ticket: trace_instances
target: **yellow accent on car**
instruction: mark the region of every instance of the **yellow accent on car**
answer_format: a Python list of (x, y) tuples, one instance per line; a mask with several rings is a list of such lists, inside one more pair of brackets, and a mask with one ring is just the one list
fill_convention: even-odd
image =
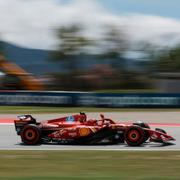
[(79, 132), (80, 136), (86, 136), (90, 134), (90, 129), (88, 128), (83, 128), (85, 127), (81, 128), (80, 127)]

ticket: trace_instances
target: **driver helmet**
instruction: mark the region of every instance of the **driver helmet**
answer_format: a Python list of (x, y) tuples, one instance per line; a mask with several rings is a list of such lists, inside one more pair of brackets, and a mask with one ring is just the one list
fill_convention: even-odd
[(86, 122), (87, 118), (86, 114), (84, 112), (80, 112), (80, 120), (78, 121), (82, 122)]

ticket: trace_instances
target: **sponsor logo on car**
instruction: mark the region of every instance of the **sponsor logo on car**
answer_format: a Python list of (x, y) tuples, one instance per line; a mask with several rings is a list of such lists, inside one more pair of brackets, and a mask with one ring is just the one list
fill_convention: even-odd
[(80, 128), (79, 131), (80, 136), (86, 136), (90, 134), (90, 129), (88, 128)]

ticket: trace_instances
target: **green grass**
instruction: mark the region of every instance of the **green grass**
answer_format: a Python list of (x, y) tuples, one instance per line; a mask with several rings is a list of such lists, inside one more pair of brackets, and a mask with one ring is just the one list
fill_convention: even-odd
[(137, 152), (108, 151), (0, 151), (0, 179), (3, 180), (57, 180), (61, 179), (66, 180), (119, 180), (123, 179), (130, 180), (179, 180), (180, 176), (180, 152), (171, 151), (163, 152)]
[(167, 108), (161, 109), (146, 109), (148, 108), (143, 109), (137, 108), (138, 109), (132, 108), (104, 108), (86, 107), (49, 107), (31, 106), (0, 106), (0, 114), (17, 114), (22, 113), (26, 114), (37, 113), (69, 113), (86, 112), (121, 112), (138, 111), (144, 111), (142, 112), (148, 111), (152, 112), (157, 111), (180, 111), (180, 109), (177, 108), (173, 109), (165, 109)]

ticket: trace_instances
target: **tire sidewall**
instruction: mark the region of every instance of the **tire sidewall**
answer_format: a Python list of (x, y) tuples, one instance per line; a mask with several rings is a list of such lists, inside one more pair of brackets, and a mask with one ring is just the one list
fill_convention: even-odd
[[(23, 142), (28, 145), (35, 145), (40, 143), (41, 137), (41, 132), (39, 128), (35, 125), (33, 124), (28, 124), (30, 125), (26, 125), (22, 130), (21, 135), (22, 142)], [(28, 132), (32, 133), (32, 136), (35, 136), (33, 137), (28, 137)]]
[[(138, 123), (133, 123), (133, 125), (138, 126), (142, 128), (150, 129), (150, 127), (147, 123), (141, 122), (142, 123), (136, 122)], [(143, 143), (147, 141), (149, 139), (150, 135), (148, 131), (146, 130), (144, 130), (145, 134), (144, 138)]]
[[(125, 133), (125, 139), (126, 143), (130, 146), (141, 146), (139, 145), (143, 144), (145, 137), (145, 133), (143, 129), (141, 127), (137, 126), (132, 126), (128, 127)], [(138, 139), (134, 139), (130, 137), (130, 135), (132, 132), (136, 133), (134, 132), (138, 133), (137, 136), (139, 137), (135, 137)]]

